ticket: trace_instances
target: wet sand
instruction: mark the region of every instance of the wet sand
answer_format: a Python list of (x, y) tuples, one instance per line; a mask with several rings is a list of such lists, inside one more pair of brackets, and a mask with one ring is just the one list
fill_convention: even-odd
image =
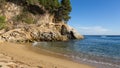
[(66, 58), (59, 58), (55, 55), (54, 57), (54, 54), (51, 54), (47, 55), (49, 54), (45, 52), (44, 54), (44, 51), (38, 53), (34, 51), (30, 48), (27, 48), (26, 45), (11, 43), (6, 42), (2, 42), (1, 44), (0, 42), (0, 68), (95, 68), (95, 67), (84, 64), (77, 63), (72, 61), (66, 60)]

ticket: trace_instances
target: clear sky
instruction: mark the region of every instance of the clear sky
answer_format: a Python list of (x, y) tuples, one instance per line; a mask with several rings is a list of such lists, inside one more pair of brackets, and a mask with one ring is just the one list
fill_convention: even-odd
[(71, 0), (72, 8), (71, 17), (72, 17), (68, 23), (68, 24), (76, 29), (82, 34), (89, 34), (96, 35), (96, 34), (100, 35), (103, 34), (101, 35), (105, 34), (109, 35), (111, 34), (116, 35), (120, 35), (120, 0)]

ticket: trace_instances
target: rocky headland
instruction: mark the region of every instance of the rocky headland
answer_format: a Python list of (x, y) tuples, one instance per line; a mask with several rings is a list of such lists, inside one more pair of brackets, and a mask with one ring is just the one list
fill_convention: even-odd
[[(42, 13), (44, 9), (42, 9), (40, 5), (35, 5), (31, 7), (29, 7), (30, 9), (30, 11), (25, 11), (24, 7), (22, 5), (15, 2), (10, 2), (13, 0), (9, 1), (9, 0), (0, 8), (0, 16), (4, 16), (5, 18), (5, 23), (4, 28), (0, 30), (0, 40), (1, 42), (5, 41), (10, 42), (25, 42), (30, 41), (28, 42), (39, 41), (67, 41), (73, 39), (81, 39), (84, 37), (81, 35), (74, 29), (62, 21), (56, 23), (54, 20), (54, 16), (46, 12), (47, 13), (41, 14), (40, 13), (41, 11)], [(34, 9), (36, 8), (37, 10)]]

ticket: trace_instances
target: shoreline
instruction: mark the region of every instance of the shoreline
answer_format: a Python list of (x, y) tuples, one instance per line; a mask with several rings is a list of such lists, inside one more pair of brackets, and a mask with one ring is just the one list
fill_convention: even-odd
[[(4, 43), (0, 43), (0, 54), (6, 54), (4, 55), (8, 57), (8, 56), (12, 58), (13, 59), (9, 59), (15, 62), (21, 62), (17, 64), (23, 63), (24, 64), (20, 64), (24, 66), (25, 64), (26, 68), (27, 68), (28, 65), (28, 68), (49, 68), (47, 67), (52, 68), (95, 68), (95, 67), (85, 64), (79, 63), (81, 64), (71, 61), (70, 61), (63, 57), (64, 58), (57, 58), (62, 56), (57, 56), (59, 57), (55, 56), (54, 58), (54, 53), (51, 57), (50, 55), (52, 54), (47, 55), (47, 54), (45, 55), (43, 51), (43, 54), (37, 53), (33, 51), (26, 47), (26, 45), (21, 44), (17, 44), (13, 43), (3, 42)], [(0, 59), (1, 61), (1, 57)]]
[[(33, 51), (37, 52), (37, 53), (43, 54), (42, 52), (44, 52), (45, 55), (47, 54), (47, 55), (49, 55), (49, 56), (57, 57), (57, 58), (65, 59), (66, 60), (72, 61), (76, 63), (80, 63), (81, 64), (82, 63), (82, 64), (86, 64), (91, 66), (93, 66), (97, 68), (119, 68), (120, 66), (115, 64), (113, 64), (109, 62), (105, 62), (104, 60), (101, 59), (101, 61), (99, 61), (101, 57), (93, 57), (94, 59), (83, 58), (83, 57), (80, 58), (80, 57), (73, 56), (68, 54), (58, 53), (58, 52), (51, 51), (52, 50), (45, 49), (41, 47), (35, 47), (31, 45), (30, 48), (32, 48), (33, 49)], [(95, 59), (99, 59), (99, 60), (95, 60)], [(105, 58), (108, 59), (108, 58)], [(41, 51), (43, 51), (41, 52)], [(47, 53), (45, 54), (45, 53)], [(109, 60), (110, 60), (110, 59)]]

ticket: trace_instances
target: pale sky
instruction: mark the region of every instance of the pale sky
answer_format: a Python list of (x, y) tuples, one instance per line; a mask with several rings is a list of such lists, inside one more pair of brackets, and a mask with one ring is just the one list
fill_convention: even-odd
[(111, 35), (120, 35), (120, 0), (76, 0), (78, 1), (74, 0), (71, 0), (72, 8), (71, 17), (72, 17), (70, 21), (67, 23), (71, 26), (78, 30), (81, 34), (94, 35), (102, 35), (104, 34), (109, 35), (113, 34)]

